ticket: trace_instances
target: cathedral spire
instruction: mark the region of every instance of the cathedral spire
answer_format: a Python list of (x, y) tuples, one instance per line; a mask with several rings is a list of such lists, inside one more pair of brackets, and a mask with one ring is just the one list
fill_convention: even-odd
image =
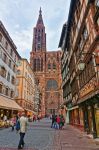
[(39, 15), (42, 15), (42, 11), (40, 6)]
[(38, 52), (42, 52), (46, 51), (46, 38), (45, 27), (43, 23), (42, 15), (42, 11), (40, 6), (38, 21), (37, 19), (37, 23), (35, 29), (34, 27), (33, 40), (32, 51)]
[(37, 23), (37, 25), (44, 25), (43, 22), (42, 16), (42, 12), (41, 7), (40, 7), (38, 20)]

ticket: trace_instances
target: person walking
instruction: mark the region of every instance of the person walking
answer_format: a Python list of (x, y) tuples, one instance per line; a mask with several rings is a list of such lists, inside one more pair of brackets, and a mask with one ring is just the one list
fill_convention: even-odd
[(57, 129), (61, 128), (60, 127), (60, 116), (58, 114), (56, 119), (57, 125)]
[(19, 120), (20, 124), (20, 138), (18, 146), (18, 149), (22, 149), (23, 148), (25, 143), (24, 142), (24, 138), (27, 128), (27, 123), (28, 121), (26, 117), (25, 118), (25, 113), (23, 111), (22, 115)]
[(14, 115), (11, 119), (11, 123), (12, 131), (14, 131), (14, 127), (16, 124), (16, 117)]
[(54, 126), (55, 118), (55, 114), (52, 114), (52, 119), (51, 128), (55, 127)]

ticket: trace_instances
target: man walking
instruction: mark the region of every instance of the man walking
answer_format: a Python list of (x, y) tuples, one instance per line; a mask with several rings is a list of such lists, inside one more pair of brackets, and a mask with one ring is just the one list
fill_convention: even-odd
[(18, 147), (18, 149), (22, 149), (24, 146), (24, 138), (27, 128), (27, 118), (25, 117), (25, 113), (23, 111), (22, 115), (19, 120), (20, 124), (20, 139)]

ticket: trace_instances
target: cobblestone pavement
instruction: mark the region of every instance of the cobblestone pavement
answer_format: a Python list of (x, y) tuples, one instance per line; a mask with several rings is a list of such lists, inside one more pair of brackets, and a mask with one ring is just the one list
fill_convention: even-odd
[[(99, 145), (95, 145), (97, 144), (93, 141), (95, 140), (90, 139), (84, 134), (77, 129), (74, 128), (70, 126), (65, 126), (63, 130), (58, 130), (52, 129), (50, 128), (51, 122), (51, 121), (47, 119), (44, 119), (39, 122), (33, 123), (29, 123), (28, 130), (25, 137), (25, 145), (24, 150), (99, 150)], [(10, 127), (9, 129), (4, 129), (0, 130), (0, 150), (17, 150), (17, 146), (19, 141), (19, 134), (15, 132), (17, 131), (12, 132)]]

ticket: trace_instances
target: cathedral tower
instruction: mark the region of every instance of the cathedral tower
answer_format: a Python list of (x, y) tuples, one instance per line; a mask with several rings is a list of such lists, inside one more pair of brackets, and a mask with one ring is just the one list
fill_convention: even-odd
[(45, 104), (44, 100), (45, 94), (44, 96), (45, 90), (44, 92), (45, 86), (44, 88), (45, 84), (45, 67), (46, 51), (46, 36), (44, 22), (43, 24), (42, 12), (41, 7), (39, 11), (39, 16), (37, 22), (36, 27), (34, 27), (33, 34), (32, 52), (30, 54), (30, 64), (35, 74), (36, 80), (38, 84), (40, 91), (41, 105), (41, 109), (42, 115), (45, 115)]
[(40, 95), (40, 111), (42, 116), (45, 116), (45, 114), (47, 115), (51, 113), (57, 113), (58, 110), (62, 101), (62, 91), (60, 87), (61, 87), (62, 80), (61, 79), (61, 52), (59, 51), (53, 51), (47, 52), (46, 47), (46, 38), (45, 27), (43, 21), (41, 8), (40, 7), (39, 14), (39, 15), (36, 26), (33, 31), (33, 39), (32, 50), (30, 54), (30, 64), (35, 74), (36, 80), (38, 84)]

